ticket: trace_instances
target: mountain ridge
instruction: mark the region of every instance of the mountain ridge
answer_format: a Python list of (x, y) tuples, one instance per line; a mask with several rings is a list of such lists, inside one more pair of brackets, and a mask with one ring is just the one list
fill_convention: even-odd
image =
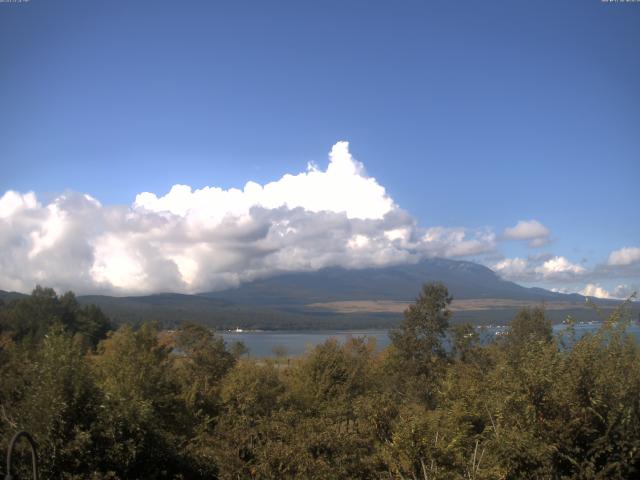
[[(255, 280), (230, 289), (196, 294), (164, 293), (141, 296), (78, 295), (78, 301), (83, 304), (96, 304), (116, 322), (138, 324), (152, 319), (170, 327), (186, 320), (201, 322), (216, 328), (291, 329), (337, 328), (388, 328), (397, 324), (402, 317), (403, 303), (407, 305), (416, 299), (423, 282), (440, 281), (446, 285), (453, 297), (454, 321), (468, 321), (472, 323), (507, 323), (523, 305), (547, 304), (549, 316), (555, 321), (560, 321), (570, 315), (579, 320), (598, 320), (597, 313), (586, 305), (586, 297), (579, 294), (565, 294), (534, 287), (525, 287), (502, 278), (487, 267), (473, 262), (436, 258), (410, 264), (354, 269), (331, 267), (311, 272), (283, 273), (267, 278)], [(596, 299), (597, 304), (603, 309), (611, 309), (621, 303), (615, 300)], [(0, 291), (0, 299), (10, 300), (20, 298), (23, 294)]]
[(311, 272), (286, 273), (245, 283), (235, 288), (198, 294), (210, 298), (224, 299), (241, 303), (264, 304), (294, 304), (349, 300), (399, 300), (412, 301), (419, 292), (421, 285), (426, 282), (439, 281), (445, 284), (455, 299), (472, 299), (497, 298), (538, 301), (567, 301), (584, 301), (585, 297), (578, 294), (566, 294), (554, 292), (537, 287), (525, 287), (502, 278), (488, 267), (472, 262), (437, 258), (424, 260), (415, 264), (404, 264), (385, 267), (371, 267), (360, 269), (348, 269), (341, 267), (330, 267)]

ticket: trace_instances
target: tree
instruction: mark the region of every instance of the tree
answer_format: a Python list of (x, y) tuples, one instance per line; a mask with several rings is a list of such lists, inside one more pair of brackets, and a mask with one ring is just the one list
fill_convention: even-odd
[(389, 365), (393, 377), (397, 379), (397, 388), (404, 393), (412, 392), (427, 403), (432, 403), (435, 385), (446, 363), (446, 353), (443, 343), (449, 324), (451, 312), (448, 308), (452, 300), (446, 287), (441, 283), (426, 283), (414, 304), (410, 305), (404, 312), (404, 319), (399, 328), (390, 332), (392, 347), (389, 357)]
[(161, 345), (158, 340), (158, 330), (154, 324), (145, 324), (137, 332), (129, 326), (122, 326), (99, 345), (97, 354), (92, 360), (97, 377), (97, 382), (105, 397), (104, 412), (100, 419), (106, 467), (116, 472), (122, 478), (156, 478), (170, 476), (169, 472), (177, 473), (185, 469), (177, 445), (183, 445), (191, 422), (185, 421), (185, 410), (181, 401), (179, 385), (174, 376), (170, 354), (171, 348)]
[(180, 352), (184, 354), (179, 362), (181, 377), (188, 386), (191, 393), (188, 400), (189, 403), (197, 403), (210, 396), (212, 388), (217, 388), (217, 384), (220, 380), (234, 365), (236, 360), (233, 354), (227, 350), (223, 339), (212, 332), (209, 328), (190, 322), (185, 322), (178, 329), (175, 340), (175, 345)]
[(479, 346), (479, 336), (474, 327), (471, 324), (466, 323), (454, 325), (450, 328), (451, 338), (451, 357), (464, 362), (468, 360), (472, 357), (471, 353)]
[(44, 478), (59, 478), (61, 472), (86, 478), (99, 466), (99, 456), (95, 454), (99, 441), (95, 426), (103, 398), (96, 386), (88, 364), (85, 360), (82, 345), (58, 325), (49, 330), (35, 354), (32, 362), (24, 363), (27, 358), (22, 356), (21, 370), (26, 370), (19, 379), (19, 383), (11, 386), (20, 397), (2, 413), (15, 421), (8, 433), (12, 434), (17, 430), (25, 430), (31, 433), (38, 444), (41, 472)]
[(28, 297), (15, 300), (4, 307), (0, 306), (0, 331), (5, 330), (15, 341), (26, 341), (36, 345), (44, 336), (52, 325), (60, 325), (68, 334), (80, 336), (88, 346), (95, 347), (100, 340), (106, 337), (107, 332), (112, 329), (112, 324), (105, 314), (95, 305), (80, 306), (74, 292), (67, 292), (59, 297), (53, 289), (37, 286)]
[(236, 360), (240, 360), (244, 356), (249, 354), (249, 350), (245, 343), (241, 341), (233, 341), (229, 349), (232, 354)]
[(254, 362), (246, 360), (238, 363), (229, 373), (224, 380), (221, 394), (224, 407), (224, 411), (217, 424), (215, 434), (211, 438), (215, 451), (216, 462), (220, 465), (220, 478), (252, 478), (255, 469), (257, 452), (262, 447), (261, 436), (259, 432), (260, 426), (266, 422), (280, 406), (280, 401), (285, 388), (273, 363), (267, 362), (258, 366)]
[(540, 307), (524, 307), (518, 313), (515, 318), (511, 321), (506, 339), (506, 344), (512, 351), (524, 348), (533, 343), (550, 343), (553, 337), (553, 333), (551, 320), (547, 318), (544, 308)]

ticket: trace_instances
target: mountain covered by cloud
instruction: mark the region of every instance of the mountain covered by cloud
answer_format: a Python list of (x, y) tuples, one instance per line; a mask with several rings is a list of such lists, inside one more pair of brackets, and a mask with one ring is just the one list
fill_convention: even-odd
[(362, 164), (353, 158), (346, 142), (338, 142), (332, 147), (327, 168), (323, 170), (311, 163), (303, 173), (285, 176), (264, 186), (250, 181), (242, 189), (210, 187), (195, 190), (185, 185), (174, 185), (166, 195), (160, 196), (147, 192), (139, 193), (131, 206), (106, 206), (87, 194), (65, 192), (44, 205), (33, 193), (6, 192), (0, 199), (0, 289), (27, 291), (38, 283), (79, 291), (124, 294), (168, 291), (191, 292), (221, 289), (280, 272), (316, 270), (328, 266), (355, 268), (413, 262), (428, 256), (457, 257), (489, 252), (495, 247), (495, 234), (488, 230), (470, 231), (464, 228), (419, 228), (412, 217), (397, 205), (375, 178), (367, 176)]
[[(40, 283), (61, 290), (71, 289), (80, 293), (143, 294), (170, 291), (188, 293), (226, 289), (248, 281), (286, 272), (314, 271), (325, 267), (364, 268), (417, 262), (430, 257), (460, 258), (486, 255), (501, 258), (496, 246), (501, 242), (526, 241), (531, 249), (549, 243), (551, 231), (537, 220), (521, 221), (498, 236), (491, 228), (470, 229), (463, 227), (419, 226), (414, 218), (393, 201), (383, 185), (366, 173), (364, 166), (351, 155), (348, 142), (338, 142), (332, 147), (326, 169), (310, 163), (306, 170), (263, 185), (250, 181), (241, 189), (211, 186), (195, 190), (186, 185), (175, 185), (164, 195), (147, 192), (139, 193), (131, 205), (104, 205), (87, 193), (66, 192), (44, 203), (32, 192), (7, 191), (0, 198), (0, 289), (27, 292)], [(539, 255), (531, 258), (503, 258), (491, 266), (504, 278), (525, 281), (564, 281), (585, 279), (594, 272), (561, 256)], [(629, 247), (612, 253), (602, 270), (623, 268), (635, 273), (639, 248)]]

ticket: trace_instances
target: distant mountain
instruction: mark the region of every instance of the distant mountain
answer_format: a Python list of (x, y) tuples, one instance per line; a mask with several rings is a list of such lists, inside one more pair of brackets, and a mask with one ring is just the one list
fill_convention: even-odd
[(429, 259), (416, 264), (352, 270), (336, 267), (305, 273), (289, 273), (244, 284), (237, 288), (216, 292), (206, 293), (199, 295), (209, 298), (223, 299), (241, 304), (275, 305), (293, 305), (352, 300), (382, 300), (413, 301), (424, 282), (439, 281), (445, 284), (455, 299), (502, 299), (538, 302), (551, 301), (584, 302), (584, 297), (577, 294), (561, 294), (538, 288), (528, 288), (503, 279), (490, 269), (473, 262), (442, 259)]
[(16, 292), (11, 292), (0, 290), (0, 302), (4, 302), (7, 303), (13, 300), (21, 298), (25, 296), (24, 294)]
[[(246, 283), (236, 288), (193, 295), (170, 293), (142, 296), (117, 297), (97, 295), (78, 296), (80, 303), (99, 305), (111, 318), (120, 323), (139, 323), (155, 319), (168, 327), (186, 320), (202, 322), (216, 328), (286, 329), (387, 328), (400, 322), (404, 308), (415, 299), (423, 283), (433, 281), (443, 281), (453, 296), (454, 320), (476, 323), (507, 323), (523, 305), (546, 304), (549, 316), (555, 321), (562, 321), (568, 314), (579, 320), (595, 320), (599, 317), (587, 304), (583, 295), (557, 293), (539, 288), (527, 288), (501, 278), (489, 268), (472, 262), (441, 259), (429, 259), (416, 264), (352, 270), (336, 267), (303, 273), (286, 273)], [(598, 299), (598, 306), (607, 312), (621, 302)], [(0, 291), (0, 300), (7, 302), (22, 295)], [(633, 306), (636, 311), (640, 305)]]

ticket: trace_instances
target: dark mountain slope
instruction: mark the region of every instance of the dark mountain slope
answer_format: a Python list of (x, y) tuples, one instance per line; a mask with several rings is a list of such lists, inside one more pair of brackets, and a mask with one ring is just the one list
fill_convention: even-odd
[(584, 302), (584, 297), (576, 294), (569, 295), (557, 293), (538, 288), (527, 288), (501, 278), (489, 268), (472, 262), (441, 259), (429, 259), (414, 265), (402, 265), (380, 268), (370, 268), (355, 270), (349, 270), (335, 267), (307, 273), (290, 273), (251, 282), (234, 289), (201, 294), (208, 298), (222, 299), (245, 304), (276, 305), (296, 305), (323, 302), (353, 300), (387, 300), (410, 301), (414, 299), (423, 283), (430, 281), (442, 281), (456, 299), (484, 299), (489, 298), (533, 301), (531, 302), (556, 301)]
[[(522, 305), (547, 303), (549, 316), (555, 321), (562, 321), (568, 314), (579, 320), (597, 320), (597, 314), (585, 304), (585, 297), (577, 294), (561, 294), (538, 288), (527, 288), (501, 278), (489, 268), (471, 262), (440, 259), (429, 259), (416, 264), (354, 270), (335, 267), (307, 273), (288, 273), (254, 281), (229, 290), (192, 295), (170, 293), (132, 297), (116, 297), (97, 295), (79, 296), (78, 300), (83, 304), (95, 303), (118, 323), (138, 323), (155, 319), (168, 327), (186, 320), (198, 321), (219, 328), (296, 329), (388, 327), (400, 321), (405, 304), (412, 303), (424, 282), (442, 281), (454, 297), (454, 320), (478, 323), (507, 323)], [(608, 310), (618, 305), (618, 301), (597, 299), (598, 306)], [(7, 302), (23, 294), (0, 292), (0, 300)], [(376, 302), (396, 302), (390, 309), (380, 308)], [(339, 302), (348, 302), (347, 309)]]
[(0, 290), (0, 302), (4, 302), (7, 303), (13, 300), (21, 298), (25, 296), (26, 295), (21, 293), (15, 292), (11, 292)]

